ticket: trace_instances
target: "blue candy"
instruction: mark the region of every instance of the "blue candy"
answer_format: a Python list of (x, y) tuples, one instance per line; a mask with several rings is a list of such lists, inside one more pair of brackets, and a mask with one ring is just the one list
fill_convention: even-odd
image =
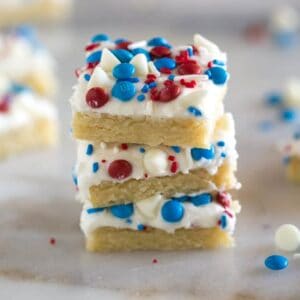
[(227, 71), (223, 68), (219, 67), (213, 67), (205, 71), (205, 74), (208, 75), (209, 79), (211, 79), (214, 83), (214, 84), (218, 85), (222, 85), (222, 84), (226, 83), (227, 79), (228, 79), (228, 75)]
[(267, 104), (271, 106), (276, 106), (282, 103), (283, 101), (283, 99), (282, 94), (274, 92), (267, 95), (266, 100)]
[(286, 108), (281, 111), (281, 119), (285, 122), (289, 123), (293, 122), (297, 118), (297, 114), (296, 110), (295, 110), (291, 108)]
[(266, 267), (272, 270), (280, 270), (285, 269), (288, 265), (288, 260), (286, 257), (279, 255), (272, 255), (268, 257), (267, 257), (264, 262)]
[(114, 49), (116, 50), (111, 50), (112, 53), (123, 63), (127, 63), (133, 58), (133, 54), (128, 51), (129, 50), (121, 49)]
[(87, 81), (89, 81), (91, 77), (91, 75), (89, 74), (84, 74), (84, 79)]
[(87, 208), (87, 213), (90, 214), (92, 214), (104, 211), (105, 208), (89, 208), (88, 210)]
[(192, 196), (190, 197), (190, 201), (196, 206), (206, 205), (212, 202), (212, 195), (209, 193), (202, 193), (204, 194), (195, 195), (197, 196)]
[(145, 153), (145, 148), (141, 147), (142, 148), (139, 148), (140, 153)]
[(150, 61), (151, 59), (150, 55), (148, 51), (142, 48), (134, 48), (136, 49), (132, 49), (131, 52), (134, 56), (141, 53), (145, 55), (147, 59), (147, 61)]
[(225, 146), (225, 142), (221, 140), (222, 141), (218, 141), (217, 144), (218, 147), (224, 147)]
[(145, 228), (146, 227), (142, 224), (138, 224), (137, 227), (138, 232), (139, 231), (143, 231)]
[(167, 41), (167, 40), (161, 37), (155, 37), (153, 38), (149, 40), (148, 39), (147, 45), (150, 46), (164, 46), (170, 48), (171, 48), (171, 47)]
[(183, 218), (184, 214), (184, 207), (181, 202), (180, 202), (176, 200), (170, 200), (164, 204), (161, 210), (161, 214), (164, 220), (171, 223), (178, 222)]
[(72, 176), (73, 182), (75, 185), (76, 187), (78, 184), (78, 178), (75, 173), (72, 173)]
[(176, 68), (176, 64), (175, 60), (167, 57), (162, 57), (164, 58), (157, 59), (154, 63), (155, 67), (159, 70), (161, 70), (163, 68), (171, 69), (172, 70)]
[(137, 100), (140, 102), (144, 101), (146, 97), (144, 96), (146, 95), (141, 94), (137, 96)]
[(124, 38), (119, 38), (114, 41), (116, 44), (121, 44), (119, 43), (125, 42), (128, 40)]
[(99, 170), (99, 163), (98, 162), (94, 162), (92, 166), (92, 170), (94, 174), (95, 173)]
[(135, 68), (134, 65), (127, 63), (123, 63), (116, 65), (113, 70), (113, 76), (118, 79), (127, 79), (131, 77), (134, 73), (135, 72)]
[(202, 116), (202, 115), (201, 111), (197, 108), (193, 106), (189, 106), (187, 109), (188, 112), (196, 117), (198, 117)]
[(116, 217), (123, 219), (129, 218), (133, 213), (134, 211), (133, 204), (131, 203), (127, 204), (124, 204), (112, 206), (110, 209), (111, 213)]
[(108, 41), (109, 40), (109, 36), (105, 34), (98, 34), (94, 36), (93, 36), (91, 40), (93, 43), (105, 41)]
[(101, 50), (99, 51), (94, 52), (86, 58), (86, 62), (88, 63), (92, 63), (99, 62), (101, 60), (102, 52)]
[(185, 195), (177, 197), (172, 197), (172, 200), (176, 200), (180, 202), (185, 202), (190, 200), (189, 196)]
[(17, 94), (27, 91), (29, 91), (29, 88), (20, 84), (14, 83), (11, 86), (11, 92), (15, 94)]
[(168, 80), (174, 81), (174, 80), (176, 76), (174, 74), (170, 74), (168, 77)]
[(88, 144), (86, 151), (86, 155), (88, 155), (89, 156), (93, 154), (93, 151), (94, 149), (92, 144)]
[(213, 62), (213, 64), (221, 66), (224, 66), (226, 64), (224, 62), (216, 59), (214, 59)]
[(227, 219), (226, 215), (222, 215), (220, 220), (220, 224), (222, 229), (225, 229), (227, 225)]
[(171, 146), (170, 148), (176, 153), (180, 153), (181, 152), (181, 148), (178, 146)]
[(122, 101), (126, 102), (130, 100), (134, 97), (136, 93), (136, 89), (133, 83), (132, 83), (128, 81), (120, 81), (115, 84), (112, 89), (112, 96)]
[(198, 148), (192, 148), (191, 150), (191, 154), (192, 158), (196, 161), (198, 161), (202, 158), (209, 159), (213, 159), (215, 156), (215, 150), (213, 144), (210, 149)]

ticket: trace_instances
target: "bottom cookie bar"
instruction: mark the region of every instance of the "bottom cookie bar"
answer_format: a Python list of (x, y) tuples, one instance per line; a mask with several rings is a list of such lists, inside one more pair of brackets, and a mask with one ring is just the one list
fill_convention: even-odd
[(94, 252), (131, 251), (140, 250), (175, 250), (198, 249), (207, 249), (223, 247), (230, 247), (234, 245), (234, 239), (229, 233), (217, 227), (206, 229), (202, 228), (186, 229), (177, 229), (173, 234), (159, 229), (150, 228), (143, 231), (139, 231), (127, 229), (119, 229), (108, 227), (104, 228), (99, 228), (87, 236), (86, 241), (86, 250)]
[(294, 156), (290, 158), (288, 163), (287, 166), (286, 170), (288, 179), (294, 182), (299, 183), (300, 183), (300, 157), (298, 157)]
[(56, 124), (53, 120), (45, 119), (40, 118), (35, 121), (20, 128), (14, 129), (4, 134), (0, 134), (0, 141), (1, 145), (0, 150), (0, 159), (3, 159), (7, 157), (30, 149), (39, 148), (45, 146), (55, 145), (57, 138), (57, 131)]

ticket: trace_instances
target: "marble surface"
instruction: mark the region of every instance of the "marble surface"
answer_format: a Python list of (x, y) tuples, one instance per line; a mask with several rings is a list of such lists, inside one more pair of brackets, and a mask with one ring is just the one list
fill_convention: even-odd
[[(234, 300), (275, 299), (299, 299), (299, 280), (300, 262), (291, 258), (289, 268), (279, 272), (268, 271), (264, 266), (264, 259), (276, 251), (273, 240), (274, 231), (282, 223), (293, 223), (300, 226), (300, 187), (287, 182), (284, 177), (280, 154), (276, 150), (275, 143), (291, 134), (293, 127), (276, 123), (275, 128), (269, 132), (262, 132), (258, 127), (259, 121), (276, 118), (272, 111), (263, 107), (261, 99), (266, 91), (282, 86), (283, 80), (290, 75), (299, 75), (299, 47), (286, 52), (280, 51), (268, 42), (255, 46), (247, 44), (237, 35), (220, 33), (209, 35), (229, 53), (231, 79), (229, 93), (226, 99), (227, 110), (233, 112), (236, 118), (238, 145), (240, 156), (238, 174), (243, 187), (236, 195), (241, 201), (243, 209), (239, 217), (236, 233), (237, 246), (233, 249), (209, 251), (172, 252), (168, 253), (152, 252), (125, 254), (91, 254), (85, 252), (83, 236), (78, 227), (80, 205), (74, 201), (74, 188), (71, 182), (71, 170), (75, 154), (75, 147), (69, 135), (70, 114), (67, 100), (71, 93), (71, 86), (75, 81), (73, 70), (83, 62), (80, 45), (98, 28), (72, 29), (65, 28), (57, 31), (53, 28), (43, 32), (43, 36), (57, 57), (61, 91), (57, 98), (61, 123), (61, 141), (56, 149), (24, 154), (0, 163), (0, 299), (106, 299), (230, 299)], [(176, 35), (171, 30), (165, 29), (163, 34), (171, 40)], [(134, 39), (143, 37), (138, 31), (126, 34)], [(175, 37), (179, 41), (186, 41), (190, 38), (182, 34)], [(56, 245), (49, 244), (51, 237), (56, 239)], [(196, 29), (186, 29), (191, 36)], [(151, 263), (154, 257), (159, 261), (155, 264)], [(116, 31), (110, 29), (111, 34)]]

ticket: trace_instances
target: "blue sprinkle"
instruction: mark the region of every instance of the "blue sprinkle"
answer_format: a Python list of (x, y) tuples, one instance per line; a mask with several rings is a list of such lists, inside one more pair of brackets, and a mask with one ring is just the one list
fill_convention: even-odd
[(93, 154), (93, 151), (94, 149), (92, 144), (88, 144), (86, 151), (86, 155), (90, 155), (89, 156)]
[(199, 148), (192, 148), (191, 150), (191, 154), (192, 158), (196, 161), (198, 161), (202, 158), (209, 159), (213, 159), (215, 156), (215, 150), (213, 145), (209, 148), (211, 149)]
[(149, 91), (149, 87), (148, 84), (146, 84), (142, 87), (141, 92), (146, 93)]
[(140, 149), (139, 147), (139, 151), (142, 153), (145, 153), (145, 149), (142, 147)]
[(141, 94), (137, 96), (137, 100), (140, 102), (144, 101), (146, 97), (144, 96), (146, 95)]
[(190, 197), (186, 195), (182, 195), (184, 196), (174, 197), (172, 197), (172, 200), (176, 200), (180, 202), (185, 202), (190, 200)]
[(134, 48), (136, 49), (132, 49), (131, 51), (133, 55), (141, 54), (141, 53), (145, 55), (147, 59), (147, 61), (150, 61), (151, 59), (150, 55), (148, 51), (142, 48)]
[(157, 87), (157, 83), (156, 82), (152, 82), (148, 84), (149, 88), (151, 89), (155, 87)]
[(137, 227), (138, 232), (139, 231), (143, 231), (145, 228), (146, 227), (142, 224), (138, 224)]
[(109, 40), (109, 36), (105, 34), (98, 34), (94, 36), (93, 36), (91, 40), (93, 43), (105, 41), (108, 41)]
[(284, 157), (283, 159), (283, 163), (284, 165), (288, 165), (290, 163), (291, 159), (291, 158), (287, 156), (288, 157)]
[(189, 57), (193, 56), (193, 51), (192, 47), (191, 47), (187, 48), (187, 49)]
[(102, 208), (99, 207), (97, 208), (91, 208), (87, 209), (87, 213), (90, 214), (92, 214), (104, 211), (105, 208), (101, 207)]
[(86, 58), (86, 62), (89, 63), (95, 63), (100, 61), (101, 60), (102, 52), (101, 50), (99, 51), (94, 52)]
[(127, 63), (131, 61), (130, 60), (133, 58), (133, 54), (127, 50), (123, 49), (115, 49), (110, 51), (123, 63)]
[(297, 114), (296, 110), (295, 110), (291, 108), (286, 108), (281, 111), (281, 118), (284, 122), (289, 123), (293, 122), (297, 118)]
[(215, 83), (213, 84), (220, 85), (225, 84), (228, 78), (228, 74), (226, 70), (224, 68), (218, 67), (213, 67), (205, 71), (205, 74), (208, 75), (209, 79), (210, 79)]
[(218, 141), (217, 144), (218, 147), (224, 147), (225, 146), (225, 142), (223, 141)]
[(96, 173), (99, 169), (99, 163), (98, 162), (94, 162), (92, 166), (93, 173)]
[(209, 193), (202, 193), (204, 194), (195, 195), (197, 196), (192, 196), (190, 197), (190, 201), (196, 206), (208, 205), (209, 204), (212, 202), (212, 195)]
[(153, 38), (149, 40), (148, 39), (147, 45), (150, 46), (164, 46), (170, 48), (171, 48), (171, 47), (167, 41), (167, 40), (161, 37), (155, 37)]
[(170, 74), (168, 77), (168, 80), (174, 81), (174, 80), (176, 76), (174, 74)]
[(222, 152), (221, 155), (222, 158), (226, 158), (227, 154), (226, 156), (226, 153)]
[(112, 72), (114, 77), (118, 79), (127, 79), (131, 77), (135, 72), (135, 66), (129, 63), (122, 63), (120, 64), (119, 64), (114, 67)]
[(180, 153), (181, 152), (181, 148), (178, 146), (171, 146), (170, 148), (176, 153)]
[(121, 44), (119, 43), (125, 42), (128, 40), (124, 38), (119, 38), (114, 41), (116, 44)]
[(264, 263), (266, 267), (272, 270), (280, 270), (284, 269), (288, 266), (288, 262), (289, 263), (287, 258), (281, 255), (272, 255), (266, 258)]
[(72, 175), (73, 182), (75, 185), (76, 187), (78, 184), (78, 178), (74, 172)]
[(197, 117), (203, 116), (202, 115), (201, 111), (197, 108), (193, 106), (189, 106), (187, 109), (188, 112)]
[(14, 82), (11, 86), (11, 92), (15, 94), (18, 94), (23, 92), (31, 90), (29, 88), (23, 85), (15, 83)]
[(295, 140), (296, 138), (296, 140), (300, 139), (300, 132), (295, 132), (293, 136)]
[(128, 81), (120, 81), (122, 82), (118, 82), (113, 86), (112, 91), (112, 96), (120, 100), (125, 102), (129, 101), (134, 97), (136, 93), (136, 89), (133, 83), (132, 83)]
[(266, 103), (270, 106), (276, 106), (282, 103), (283, 102), (283, 98), (281, 93), (275, 92), (273, 92), (269, 94), (266, 97)]
[(226, 64), (224, 62), (216, 59), (214, 59), (213, 62), (214, 65), (224, 66)]
[(90, 80), (91, 76), (90, 74), (85, 74), (84, 77), (85, 80), (88, 81)]
[(134, 210), (133, 205), (132, 203), (128, 204), (125, 204), (117, 205), (110, 207), (110, 210), (112, 214), (116, 217), (123, 219), (126, 219), (133, 215)]
[(126, 219), (126, 223), (128, 224), (132, 224), (132, 220), (129, 218), (130, 219)]
[(154, 63), (155, 67), (159, 70), (163, 69), (161, 68), (166, 68), (172, 70), (176, 68), (176, 63), (174, 59), (166, 57), (162, 57), (164, 58), (157, 59)]
[(227, 225), (227, 219), (226, 215), (222, 215), (220, 220), (220, 224), (222, 229), (225, 229)]
[(168, 201), (163, 205), (161, 210), (161, 214), (164, 220), (171, 223), (178, 222), (183, 218), (184, 214), (184, 207), (181, 202), (180, 202), (176, 200), (172, 200)]

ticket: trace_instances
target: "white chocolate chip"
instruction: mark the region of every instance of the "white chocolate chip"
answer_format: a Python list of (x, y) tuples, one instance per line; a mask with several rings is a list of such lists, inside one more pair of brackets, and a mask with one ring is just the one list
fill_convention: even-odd
[(284, 224), (279, 227), (276, 231), (275, 236), (275, 243), (278, 248), (285, 251), (296, 251), (300, 244), (300, 234), (299, 230), (296, 226), (289, 224)]
[(160, 73), (155, 66), (153, 62), (154, 61), (150, 61), (149, 63), (148, 61), (148, 64), (150, 72), (151, 73), (158, 77), (160, 76)]
[(100, 60), (100, 65), (103, 69), (103, 70), (107, 72), (111, 72), (115, 66), (121, 63), (115, 55), (109, 50), (105, 48), (102, 51), (101, 62)]
[(142, 215), (149, 219), (153, 219), (157, 216), (159, 208), (159, 205), (162, 199), (162, 196), (160, 195), (156, 195), (152, 197), (135, 203), (136, 207)]
[(149, 173), (154, 176), (158, 176), (163, 175), (166, 173), (168, 166), (168, 157), (167, 153), (159, 149), (150, 149), (145, 153), (144, 158), (144, 165), (148, 173)]
[(132, 64), (135, 66), (135, 72), (136, 76), (138, 76), (145, 77), (148, 73), (148, 64), (147, 59), (145, 55), (146, 54), (141, 53), (136, 55), (135, 55), (130, 62)]
[(110, 87), (112, 84), (110, 79), (107, 73), (99, 66), (97, 66), (94, 70), (94, 71), (88, 84), (88, 88), (97, 87)]

